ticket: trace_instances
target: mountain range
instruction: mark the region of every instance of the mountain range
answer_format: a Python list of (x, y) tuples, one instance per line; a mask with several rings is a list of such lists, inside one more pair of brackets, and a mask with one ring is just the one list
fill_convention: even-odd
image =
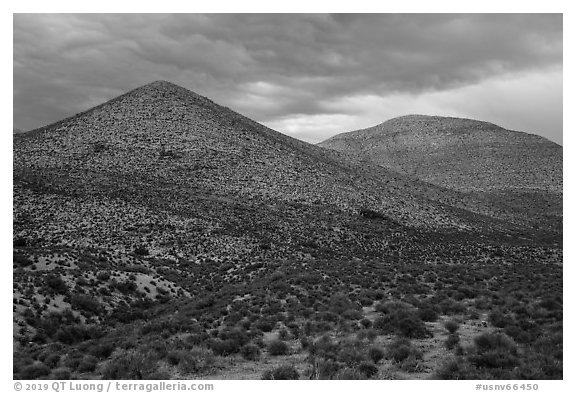
[[(31, 356), (30, 341), (42, 346), (56, 340), (75, 349), (76, 339), (59, 340), (59, 332), (48, 330), (46, 320), (68, 308), (76, 319), (75, 325), (138, 329), (145, 323), (182, 318), (202, 325), (203, 332), (217, 335), (231, 314), (230, 306), (239, 299), (259, 308), (259, 295), (276, 304), (278, 293), (309, 297), (327, 290), (317, 283), (318, 276), (335, 293), (359, 293), (372, 287), (391, 299), (409, 301), (394, 286), (382, 288), (375, 276), (364, 278), (363, 272), (391, 269), (402, 276), (407, 265), (422, 289), (430, 285), (421, 267), (489, 264), (496, 271), (514, 263), (540, 266), (529, 274), (538, 274), (540, 268), (561, 264), (562, 240), (562, 147), (537, 136), (509, 131), (488, 123), (462, 119), (410, 116), (393, 119), (373, 128), (337, 135), (315, 146), (281, 134), (193, 92), (166, 81), (157, 81), (136, 89), (77, 115), (26, 133), (14, 135), (14, 324), (18, 353)], [(105, 372), (119, 355), (90, 370), (111, 380), (119, 376)], [(293, 278), (308, 275), (311, 283), (294, 283)], [(287, 312), (287, 298), (281, 298), (279, 314)], [(207, 339), (201, 343), (217, 354), (213, 341)], [(345, 295), (347, 303), (358, 305), (358, 299)], [(279, 276), (286, 285), (276, 291)]]

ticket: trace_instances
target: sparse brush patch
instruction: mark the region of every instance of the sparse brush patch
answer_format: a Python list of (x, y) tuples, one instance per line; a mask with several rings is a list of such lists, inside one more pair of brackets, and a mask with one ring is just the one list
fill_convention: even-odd
[(279, 330), (278, 335), (278, 339), (284, 341), (288, 340), (290, 335), (287, 329), (283, 328)]
[(103, 369), (102, 372), (103, 379), (115, 379), (120, 380), (131, 379), (135, 380), (150, 379), (157, 379), (159, 375), (157, 374), (158, 370), (158, 356), (152, 352), (132, 351), (128, 351), (120, 354), (109, 361)]
[(40, 362), (35, 363), (27, 366), (25, 366), (20, 370), (19, 375), (20, 379), (30, 380), (39, 379), (37, 378), (48, 376), (51, 372), (50, 368), (44, 364)]
[(51, 379), (58, 380), (67, 380), (71, 379), (71, 372), (69, 369), (65, 368), (58, 368), (51, 371)]
[(208, 347), (212, 350), (214, 354), (221, 356), (228, 356), (239, 352), (241, 347), (240, 343), (231, 339), (224, 340), (220, 339), (213, 339), (208, 342)]
[(360, 371), (356, 368), (344, 367), (346, 368), (344, 368), (340, 370), (335, 374), (333, 379), (338, 380), (364, 380), (367, 378), (365, 374)]
[(455, 348), (459, 343), (460, 342), (460, 338), (458, 334), (456, 333), (450, 333), (448, 337), (445, 342), (445, 347), (449, 350), (451, 350)]
[(44, 364), (48, 366), (50, 369), (54, 369), (58, 364), (60, 360), (61, 356), (59, 354), (53, 353), (46, 356), (46, 358), (42, 360)]
[(262, 376), (262, 380), (298, 380), (300, 377), (299, 373), (295, 367), (291, 365), (283, 365), (271, 370), (267, 370)]
[(375, 347), (371, 347), (368, 352), (368, 355), (371, 360), (376, 364), (385, 357), (385, 353), (381, 348)]
[(244, 359), (252, 361), (256, 361), (260, 359), (261, 353), (260, 349), (257, 345), (251, 344), (245, 344), (240, 350), (240, 352)]
[(495, 311), (490, 312), (488, 316), (488, 319), (491, 324), (496, 327), (500, 328), (504, 328), (514, 323), (513, 319), (509, 316), (505, 314), (498, 310), (493, 310)]
[(360, 320), (360, 324), (363, 328), (368, 329), (371, 327), (372, 327), (372, 321), (366, 318), (364, 318)]
[(438, 315), (434, 309), (430, 307), (425, 307), (427, 308), (422, 308), (418, 309), (417, 314), (419, 318), (423, 321), (428, 322), (434, 322), (438, 320)]
[(85, 372), (93, 372), (96, 368), (98, 364), (98, 359), (94, 356), (90, 355), (86, 355), (81, 361), (77, 367), (77, 371), (82, 373)]
[(467, 359), (460, 357), (453, 357), (444, 362), (433, 374), (432, 379), (447, 380), (463, 380), (478, 379), (479, 377), (474, 367), (468, 363)]
[(363, 362), (359, 364), (357, 368), (359, 372), (363, 374), (368, 379), (373, 377), (374, 376), (378, 373), (378, 369), (374, 364), (367, 362)]
[(272, 340), (268, 345), (267, 350), (268, 348), (268, 353), (272, 356), (280, 356), (287, 355), (289, 351), (289, 349), (288, 345), (284, 342), (280, 340)]
[(412, 344), (409, 339), (405, 338), (396, 338), (386, 347), (385, 357), (397, 363), (399, 363), (405, 360), (410, 357), (414, 357), (416, 359), (422, 359), (422, 353), (416, 348)]
[(139, 256), (147, 256), (150, 254), (148, 249), (143, 245), (138, 245), (134, 250), (134, 254), (138, 255)]
[(458, 330), (460, 326), (458, 322), (454, 320), (449, 320), (445, 322), (444, 321), (444, 326), (447, 331), (451, 334), (453, 334)]
[(355, 366), (359, 364), (365, 360), (365, 356), (360, 349), (355, 343), (339, 343), (339, 347), (337, 355), (337, 360), (342, 363), (346, 364), (348, 366)]
[(397, 310), (390, 310), (389, 313), (377, 318), (374, 323), (374, 328), (379, 330), (384, 333), (396, 333), (402, 336), (410, 338), (425, 338), (433, 336), (424, 323), (415, 313), (401, 309)]
[(61, 277), (54, 274), (48, 274), (45, 278), (45, 283), (50, 293), (55, 294), (59, 294), (66, 295), (69, 290), (67, 285)]
[(25, 247), (27, 246), (27, 242), (25, 238), (23, 237), (15, 237), (13, 241), (13, 246), (19, 248)]
[(519, 360), (517, 356), (517, 349), (515, 344), (511, 339), (504, 335), (499, 333), (485, 333), (474, 338), (474, 352), (467, 357), (471, 363), (481, 368), (497, 368), (502, 369), (511, 368), (519, 364)]

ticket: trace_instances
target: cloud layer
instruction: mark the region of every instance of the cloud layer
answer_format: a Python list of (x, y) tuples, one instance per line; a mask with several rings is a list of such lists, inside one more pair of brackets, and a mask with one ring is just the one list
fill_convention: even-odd
[(267, 15), (105, 14), (63, 15), (16, 14), (14, 18), (14, 127), (25, 129), (35, 128), (86, 109), (131, 89), (158, 79), (169, 80), (209, 97), (275, 129), (308, 141), (317, 142), (335, 133), (374, 125), (395, 116), (411, 113), (464, 116), (495, 122), (505, 127), (536, 133), (562, 143), (562, 15), (406, 14), (366, 15)]

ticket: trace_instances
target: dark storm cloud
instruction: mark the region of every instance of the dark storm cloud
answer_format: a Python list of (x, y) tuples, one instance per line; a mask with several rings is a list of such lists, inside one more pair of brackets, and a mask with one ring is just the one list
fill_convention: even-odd
[[(439, 92), (456, 94), (467, 86), (479, 86), (499, 78), (546, 75), (561, 78), (562, 56), (562, 15), (416, 15), (319, 15), (215, 15), (152, 14), (142, 15), (51, 15), (23, 14), (14, 16), (14, 126), (25, 129), (37, 127), (90, 107), (128, 90), (157, 79), (169, 80), (207, 96), (248, 116), (308, 140), (318, 140), (321, 127), (323, 135), (361, 125), (368, 119), (384, 121), (385, 110), (380, 118), (375, 107), (369, 114), (359, 104), (371, 97), (413, 99), (416, 103)], [(510, 118), (500, 115), (504, 123), (521, 124), (513, 120), (523, 114), (510, 99)], [(561, 120), (556, 119), (555, 130), (541, 130), (553, 139), (561, 141)], [(548, 102), (542, 102), (544, 115), (549, 113)], [(464, 115), (474, 115), (474, 110), (462, 109)], [(478, 105), (488, 98), (483, 90)], [(446, 107), (445, 112), (459, 112), (457, 108)], [(418, 112), (422, 107), (415, 104), (412, 112)], [(477, 112), (484, 115), (487, 109), (480, 107)]]

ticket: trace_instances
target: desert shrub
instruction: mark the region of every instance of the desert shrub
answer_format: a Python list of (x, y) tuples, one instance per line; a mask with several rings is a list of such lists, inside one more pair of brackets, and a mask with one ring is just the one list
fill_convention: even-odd
[(373, 324), (373, 328), (378, 330), (382, 332), (383, 333), (393, 333), (395, 328), (392, 318), (389, 317), (391, 316), (379, 316), (374, 320)]
[(411, 373), (420, 371), (421, 369), (421, 364), (420, 359), (415, 356), (412, 355), (407, 358), (398, 364), (400, 370)]
[(473, 366), (468, 363), (465, 358), (459, 357), (454, 357), (456, 358), (451, 358), (445, 362), (437, 369), (433, 375), (432, 379), (449, 380), (461, 380), (480, 379), (476, 371)]
[(26, 256), (26, 255), (18, 253), (14, 253), (13, 256), (13, 264), (20, 267), (25, 267), (29, 266), (33, 264), (33, 261)]
[(333, 379), (340, 380), (362, 380), (366, 379), (366, 375), (364, 374), (356, 368), (344, 367), (346, 368), (341, 369), (334, 375)]
[(504, 328), (514, 323), (513, 319), (510, 317), (504, 314), (500, 311), (499, 310), (495, 310), (491, 312), (490, 312), (488, 316), (488, 321), (494, 326), (500, 328)]
[(139, 245), (134, 249), (134, 253), (139, 256), (145, 256), (149, 255), (149, 250), (143, 245)]
[(260, 358), (261, 354), (260, 348), (256, 345), (252, 344), (245, 344), (240, 350), (240, 352), (244, 359), (254, 361), (258, 360)]
[(399, 311), (400, 310), (406, 310), (407, 306), (403, 303), (398, 301), (381, 301), (376, 304), (375, 309), (375, 310), (384, 314), (388, 314)]
[(65, 368), (57, 368), (57, 369), (51, 371), (51, 379), (58, 380), (67, 380), (71, 378), (71, 372), (69, 369)]
[(98, 301), (93, 298), (86, 295), (75, 294), (71, 297), (70, 304), (73, 309), (82, 311), (89, 315), (98, 315), (102, 313), (103, 309), (102, 305)]
[(45, 278), (45, 283), (48, 289), (51, 293), (58, 294), (66, 295), (68, 292), (68, 287), (64, 281), (61, 277), (54, 274), (48, 274)]
[(55, 368), (59, 362), (61, 357), (59, 354), (53, 353), (48, 355), (47, 355), (45, 359), (43, 359), (43, 363), (51, 369)]
[(375, 329), (377, 329), (383, 333), (396, 333), (402, 336), (412, 338), (422, 338), (431, 337), (431, 334), (424, 323), (415, 313), (401, 309), (389, 309), (389, 313), (376, 319), (373, 325)]
[(328, 311), (325, 311), (317, 313), (316, 317), (319, 321), (330, 322), (337, 322), (340, 318), (338, 314), (333, 312)]
[(342, 313), (342, 317), (349, 320), (360, 320), (363, 316), (362, 312), (358, 310), (353, 309), (349, 309)]
[(285, 341), (289, 339), (289, 332), (284, 328), (283, 328), (279, 330), (278, 334), (278, 338), (281, 340)]
[(338, 349), (338, 345), (332, 341), (329, 335), (324, 335), (313, 342), (309, 349), (309, 351), (312, 356), (316, 356), (329, 359), (336, 359)]
[(430, 307), (425, 307), (427, 308), (422, 308), (418, 309), (417, 314), (417, 315), (422, 321), (429, 322), (434, 322), (438, 320), (438, 315), (434, 310), (434, 309)]
[(185, 375), (196, 373), (202, 370), (203, 366), (199, 358), (193, 353), (185, 351), (182, 351), (178, 360), (178, 368), (181, 373)]
[(450, 298), (447, 298), (440, 302), (439, 307), (441, 313), (447, 315), (461, 314), (466, 312), (466, 306), (463, 304)]
[(331, 312), (338, 314), (342, 314), (346, 311), (352, 309), (350, 310), (358, 309), (358, 307), (350, 301), (347, 295), (340, 293), (338, 293), (331, 296), (329, 302), (328, 307)]
[(371, 342), (373, 342), (378, 336), (378, 332), (374, 329), (368, 329), (366, 332), (366, 338)]
[(445, 347), (449, 350), (451, 350), (455, 348), (459, 343), (460, 342), (460, 338), (458, 334), (456, 333), (450, 333), (448, 337), (445, 342)]
[(110, 282), (110, 287), (117, 290), (121, 293), (126, 295), (132, 293), (133, 293), (138, 289), (137, 285), (134, 281), (130, 280), (116, 281), (118, 280), (112, 280), (111, 284)]
[(235, 353), (239, 353), (241, 345), (237, 341), (230, 339), (223, 340), (219, 339), (213, 339), (209, 341), (208, 347), (212, 350), (214, 354), (221, 356), (228, 356)]
[(371, 327), (372, 327), (372, 323), (369, 319), (365, 318), (364, 318), (360, 320), (360, 323), (363, 328), (367, 329)]
[(159, 375), (157, 374), (158, 368), (158, 356), (151, 352), (133, 351), (122, 353), (110, 360), (103, 369), (102, 373), (103, 379), (112, 379), (121, 380), (130, 379), (134, 380), (151, 379), (158, 379)]
[(519, 364), (519, 360), (517, 354), (516, 346), (512, 340), (503, 334), (497, 333), (485, 333), (474, 338), (475, 352), (468, 357), (471, 363), (482, 368), (511, 368)]
[(360, 348), (352, 343), (346, 343), (344, 344), (340, 343), (337, 355), (337, 361), (345, 364), (350, 367), (355, 366), (359, 364), (365, 360), (365, 356), (360, 350)]
[(300, 340), (300, 345), (303, 350), (306, 350), (313, 346), (313, 341), (307, 336), (301, 336), (299, 342)]
[(262, 319), (258, 320), (255, 324), (255, 327), (264, 332), (271, 332), (274, 328), (276, 324), (276, 322), (270, 319)]
[(492, 350), (502, 350), (506, 351), (515, 352), (516, 351), (516, 347), (513, 341), (504, 335), (499, 333), (484, 333), (474, 338), (474, 345), (478, 352), (484, 352)]
[(100, 281), (105, 281), (109, 280), (110, 276), (110, 272), (106, 271), (99, 271), (96, 276), (96, 279)]
[(21, 369), (19, 374), (21, 379), (30, 380), (37, 379), (41, 377), (48, 376), (51, 371), (49, 367), (42, 363), (38, 362), (25, 366)]
[(79, 372), (91, 372), (95, 370), (97, 366), (98, 362), (98, 359), (94, 356), (90, 355), (86, 355), (79, 364), (77, 370)]
[(276, 356), (287, 355), (289, 351), (288, 345), (284, 342), (280, 340), (272, 340), (268, 345), (268, 353), (272, 356)]
[(27, 246), (27, 242), (25, 238), (21, 237), (15, 237), (13, 241), (13, 246), (18, 248), (25, 247)]
[(189, 351), (185, 350), (173, 350), (168, 352), (166, 356), (167, 362), (173, 366), (178, 366), (178, 370), (183, 374), (187, 375), (210, 370), (214, 364), (214, 358), (212, 353), (205, 349), (195, 348)]
[(182, 357), (183, 357), (184, 351), (182, 350), (172, 350), (174, 351), (169, 351), (166, 356), (166, 360), (169, 364), (173, 366), (177, 366), (180, 362)]
[(404, 337), (415, 338), (422, 338), (431, 337), (432, 335), (425, 326), (424, 322), (411, 313), (406, 313), (406, 314), (399, 316), (395, 323), (397, 331)]
[(386, 216), (381, 213), (378, 212), (367, 208), (363, 208), (359, 210), (359, 215), (365, 218), (374, 220), (375, 219), (386, 219)]
[(114, 344), (107, 342), (109, 343), (98, 343), (89, 348), (88, 353), (100, 359), (104, 359), (109, 357), (113, 352), (115, 348)]
[(62, 362), (63, 366), (75, 371), (78, 367), (83, 358), (84, 355), (80, 352), (76, 350), (70, 353), (69, 352), (63, 360), (62, 358)]
[(360, 372), (368, 378), (372, 378), (374, 376), (378, 373), (378, 369), (374, 364), (367, 362), (362, 362), (357, 368), (359, 372)]
[(34, 363), (34, 360), (29, 356), (23, 356), (15, 351), (13, 359), (13, 373), (17, 373), (24, 367), (30, 365)]
[(263, 374), (262, 379), (265, 380), (295, 380), (299, 379), (300, 375), (294, 366), (290, 365), (282, 365), (272, 370), (268, 370)]
[(444, 323), (444, 325), (445, 329), (451, 334), (455, 333), (459, 328), (459, 323), (453, 320), (449, 320)]
[(376, 347), (371, 347), (368, 352), (368, 355), (371, 360), (376, 364), (381, 360), (383, 359), (385, 355), (384, 351), (380, 348)]
[(248, 343), (250, 339), (247, 333), (243, 330), (239, 328), (234, 328), (230, 329), (228, 328), (219, 332), (218, 337), (223, 340), (230, 340), (236, 343), (238, 347), (240, 347)]
[(312, 366), (310, 373), (310, 379), (329, 380), (335, 378), (339, 371), (343, 369), (342, 364), (335, 361), (331, 359), (313, 359)]
[(412, 343), (408, 339), (404, 338), (396, 338), (387, 346), (385, 355), (387, 359), (393, 360), (394, 362), (399, 363), (405, 360), (409, 357), (413, 357), (417, 359), (422, 359), (422, 353), (417, 349), (413, 347)]

